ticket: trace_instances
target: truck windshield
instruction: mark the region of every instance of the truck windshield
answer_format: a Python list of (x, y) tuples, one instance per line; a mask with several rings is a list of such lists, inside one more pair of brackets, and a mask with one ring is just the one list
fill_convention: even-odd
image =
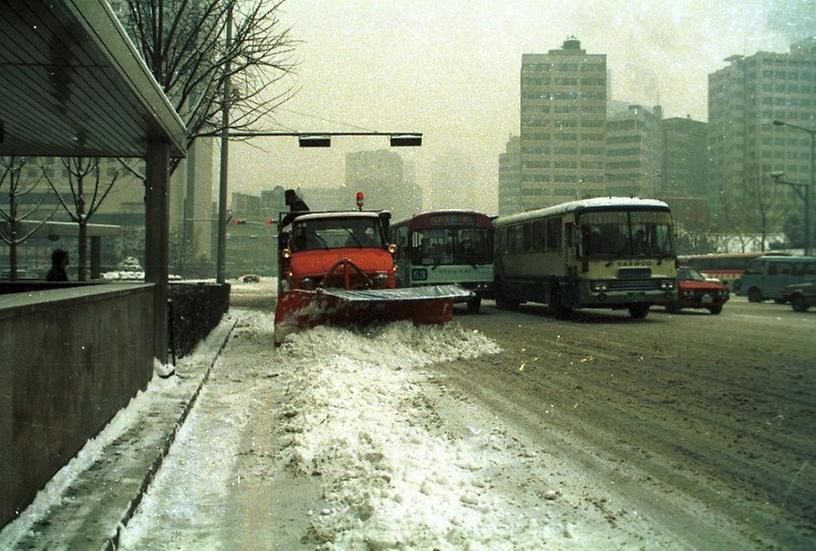
[(480, 228), (435, 228), (431, 229), (414, 230), (412, 234), (412, 262), (417, 265), (476, 265), (492, 263), (492, 244), (489, 230)]
[(329, 217), (331, 218), (312, 219), (294, 223), (290, 243), (293, 251), (313, 250), (343, 248), (385, 248), (382, 236), (379, 218), (355, 217), (344, 218), (340, 217)]
[(581, 241), (583, 254), (589, 256), (604, 256), (656, 257), (669, 256), (674, 254), (671, 236), (671, 215), (664, 211), (639, 211), (602, 211), (585, 213), (580, 216)]

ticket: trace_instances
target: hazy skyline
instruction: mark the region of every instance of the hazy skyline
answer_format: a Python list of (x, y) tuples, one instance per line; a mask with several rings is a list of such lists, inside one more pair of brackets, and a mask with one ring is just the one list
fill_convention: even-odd
[[(354, 130), (343, 122), (371, 130), (424, 132), (423, 147), (396, 149), (408, 161), (416, 162), (418, 182), (429, 198), (429, 172), (433, 159), (454, 148), (469, 156), (478, 171), (473, 192), (462, 205), (495, 212), (498, 157), (510, 135), (519, 132), (519, 75), (522, 53), (543, 53), (561, 46), (564, 39), (574, 34), (588, 53), (605, 53), (612, 76), (612, 98), (650, 106), (660, 102), (666, 117), (689, 115), (698, 121), (707, 119), (707, 75), (725, 65), (724, 58), (734, 54), (788, 50), (791, 34), (802, 33), (797, 12), (806, 12), (813, 1), (786, 2), (755, 0), (710, 3), (702, 0), (680, 2), (618, 1), (555, 2), (551, 1), (438, 2), (290, 1), (283, 4), (282, 21), (302, 43), (297, 47), (297, 95), (280, 111), (277, 122), (297, 131)], [(387, 139), (337, 138), (330, 149), (299, 150), (295, 138), (269, 138), (231, 148), (230, 191), (254, 192), (274, 186), (338, 186), (343, 183), (345, 152), (387, 147)], [(774, 25), (767, 24), (773, 12)], [(786, 23), (779, 14), (790, 16)]]

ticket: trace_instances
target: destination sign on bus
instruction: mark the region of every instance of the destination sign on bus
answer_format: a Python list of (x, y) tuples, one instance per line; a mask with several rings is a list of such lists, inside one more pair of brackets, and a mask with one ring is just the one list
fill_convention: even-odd
[(429, 222), (430, 226), (470, 226), (474, 225), (476, 221), (475, 216), (466, 214), (445, 214), (441, 215), (434, 215), (429, 218)]

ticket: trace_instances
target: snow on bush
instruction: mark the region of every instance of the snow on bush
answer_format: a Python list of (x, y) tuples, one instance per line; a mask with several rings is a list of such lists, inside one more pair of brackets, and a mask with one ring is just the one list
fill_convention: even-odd
[(327, 507), (313, 513), (309, 540), (326, 548), (499, 548), (540, 547), (546, 542), (535, 521), (520, 521), (499, 495), (493, 495), (482, 471), (488, 465), (491, 435), (456, 441), (443, 432), (418, 382), (428, 378), (421, 368), (430, 364), (500, 352), (496, 344), (480, 333), (466, 331), (457, 325), (416, 327), (405, 321), (360, 333), (323, 326), (297, 335), (281, 347), (280, 358), (289, 377), (288, 403), (282, 417), (288, 425), (284, 430), (292, 434), (290, 466), (301, 475), (321, 477)]

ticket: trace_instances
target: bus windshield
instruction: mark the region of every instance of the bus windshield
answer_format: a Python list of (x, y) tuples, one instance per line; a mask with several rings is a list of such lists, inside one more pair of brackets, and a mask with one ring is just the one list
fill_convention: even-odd
[(584, 213), (580, 217), (582, 253), (587, 256), (620, 256), (643, 257), (670, 256), (674, 254), (671, 236), (671, 215), (664, 211), (638, 211), (600, 211)]
[(490, 230), (481, 228), (434, 228), (430, 229), (413, 230), (412, 235), (412, 263), (418, 265), (476, 265), (492, 263), (492, 245), (490, 241)]
[(345, 218), (339, 217), (328, 217), (299, 222), (295, 221), (290, 242), (293, 251), (321, 249), (346, 248), (350, 247), (357, 248), (385, 248), (380, 230), (380, 223), (378, 218), (354, 217)]

